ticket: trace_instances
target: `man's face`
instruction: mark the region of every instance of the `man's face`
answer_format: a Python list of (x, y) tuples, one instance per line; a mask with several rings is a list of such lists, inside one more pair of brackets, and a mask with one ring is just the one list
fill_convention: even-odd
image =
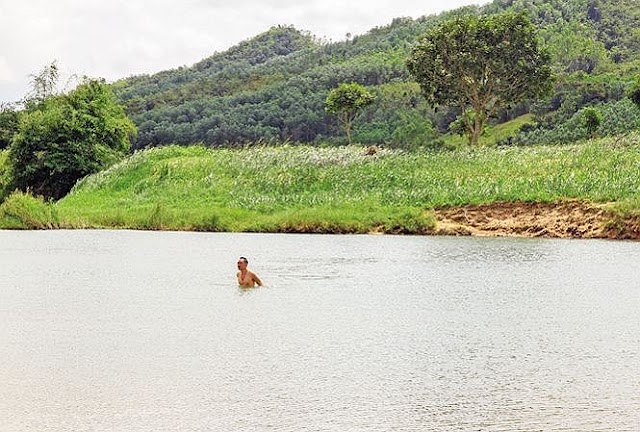
[(239, 259), (237, 263), (237, 266), (239, 270), (243, 270), (246, 269), (247, 265), (247, 262), (245, 260), (241, 259)]

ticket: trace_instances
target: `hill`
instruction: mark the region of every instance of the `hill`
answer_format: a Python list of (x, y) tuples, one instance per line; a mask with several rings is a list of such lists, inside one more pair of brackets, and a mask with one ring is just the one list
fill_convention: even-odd
[(601, 105), (610, 112), (625, 112), (625, 117), (603, 127), (603, 134), (617, 133), (640, 126), (640, 120), (622, 102), (626, 90), (640, 70), (640, 9), (638, 0), (497, 0), (483, 7), (467, 7), (418, 19), (398, 18), (388, 24), (341, 42), (323, 42), (290, 26), (277, 26), (224, 52), (215, 54), (193, 65), (146, 76), (137, 76), (115, 82), (113, 87), (140, 131), (135, 147), (202, 143), (211, 146), (273, 140), (312, 143), (328, 141), (340, 143), (341, 139), (334, 120), (325, 113), (323, 103), (329, 90), (342, 82), (355, 81), (367, 86), (377, 97), (376, 103), (365, 112), (355, 131), (355, 141), (407, 148), (426, 144), (439, 145), (438, 136), (444, 132), (459, 113), (454, 107), (444, 107), (435, 112), (423, 103), (418, 86), (408, 76), (405, 63), (410, 48), (425, 31), (443, 21), (464, 14), (492, 14), (510, 10), (525, 10), (536, 24), (551, 54), (558, 79), (554, 95), (547, 100), (533, 101), (500, 113), (499, 122), (505, 122), (526, 113), (534, 114), (535, 119), (522, 134), (516, 133), (513, 138), (522, 143), (569, 141), (586, 136), (586, 132), (570, 122), (584, 105)]

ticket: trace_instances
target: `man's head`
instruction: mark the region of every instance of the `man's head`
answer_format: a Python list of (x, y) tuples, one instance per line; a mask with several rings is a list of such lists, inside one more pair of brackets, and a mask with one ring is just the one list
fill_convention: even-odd
[(238, 259), (237, 266), (239, 270), (243, 270), (247, 268), (248, 262), (247, 258), (243, 257), (241, 257)]

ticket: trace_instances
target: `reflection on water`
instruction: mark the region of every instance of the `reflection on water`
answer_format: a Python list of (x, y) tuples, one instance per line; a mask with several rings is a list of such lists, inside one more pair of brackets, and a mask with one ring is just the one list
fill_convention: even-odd
[[(0, 232), (0, 430), (9, 432), (51, 430), (95, 431), (206, 430), (245, 431), (390, 431), (565, 431), (640, 431), (640, 317), (640, 287), (635, 272), (640, 254), (638, 243), (613, 242), (373, 236), (329, 236), (114, 232), (106, 231)], [(237, 286), (235, 260), (243, 254), (267, 286), (243, 289)]]

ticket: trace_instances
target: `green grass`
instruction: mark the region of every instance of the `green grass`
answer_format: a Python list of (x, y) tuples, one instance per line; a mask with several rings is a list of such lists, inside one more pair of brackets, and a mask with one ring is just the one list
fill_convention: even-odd
[(368, 157), (363, 147), (320, 148), (304, 146), (254, 147), (236, 150), (226, 149), (211, 150), (200, 147), (167, 147), (139, 152), (118, 165), (81, 181), (68, 196), (51, 206), (51, 213), (43, 213), (44, 224), (66, 227), (112, 227), (150, 229), (181, 229), (215, 231), (307, 232), (367, 232), (372, 231), (414, 233), (426, 232), (435, 225), (431, 209), (438, 207), (506, 201), (551, 202), (563, 199), (577, 199), (595, 202), (613, 202), (621, 212), (636, 212), (640, 203), (640, 133), (620, 138), (595, 140), (567, 146), (461, 149), (453, 151), (414, 153), (386, 150)]
[(8, 154), (8, 150), (0, 150), (0, 201), (1, 203), (3, 193), (8, 184), (10, 179), (9, 175)]
[(60, 227), (58, 215), (56, 207), (50, 203), (46, 202), (41, 198), (37, 198), (25, 193), (15, 192), (5, 199), (0, 206), (0, 229), (51, 229)]
[[(520, 128), (525, 124), (534, 122), (534, 116), (531, 114), (525, 114), (513, 120), (493, 126), (490, 125), (486, 127), (484, 132), (479, 140), (479, 147), (490, 147), (494, 146), (501, 141), (517, 135)], [(465, 146), (468, 141), (467, 137), (453, 134), (446, 134), (443, 138), (446, 147), (451, 148), (460, 148)]]

